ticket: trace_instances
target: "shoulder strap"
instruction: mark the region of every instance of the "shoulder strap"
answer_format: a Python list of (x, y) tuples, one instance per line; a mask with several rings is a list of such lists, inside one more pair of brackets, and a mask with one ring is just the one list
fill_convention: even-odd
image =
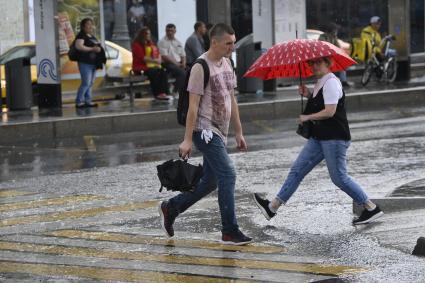
[(207, 63), (204, 59), (200, 58), (197, 58), (194, 63), (193, 65), (197, 63), (201, 64), (203, 68), (204, 74), (204, 87), (205, 89), (209, 81), (210, 73), (209, 68)]

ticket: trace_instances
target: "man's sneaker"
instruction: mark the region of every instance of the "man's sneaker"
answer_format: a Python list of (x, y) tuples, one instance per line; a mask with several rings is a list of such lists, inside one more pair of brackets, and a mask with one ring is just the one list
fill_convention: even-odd
[(371, 222), (382, 216), (384, 214), (378, 206), (374, 209), (375, 210), (369, 211), (366, 209), (364, 209), (360, 216), (352, 221), (353, 225), (366, 224)]
[(251, 242), (252, 242), (252, 238), (246, 236), (239, 230), (235, 231), (237, 232), (226, 234), (227, 233), (222, 233), (222, 242), (223, 244), (236, 245), (245, 245)]
[(174, 236), (174, 232), (173, 225), (177, 215), (173, 214), (170, 210), (168, 201), (163, 201), (159, 204), (158, 208), (161, 220), (161, 225), (163, 230), (169, 238)]
[(272, 212), (269, 207), (269, 205), (270, 201), (266, 199), (261, 198), (257, 193), (253, 193), (253, 198), (255, 202), (260, 209), (263, 214), (266, 218), (268, 220), (269, 220), (277, 214), (273, 212)]

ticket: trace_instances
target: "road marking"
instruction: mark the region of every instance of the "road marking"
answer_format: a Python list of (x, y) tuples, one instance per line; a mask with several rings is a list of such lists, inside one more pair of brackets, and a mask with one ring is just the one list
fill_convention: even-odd
[(107, 197), (95, 195), (72, 195), (70, 196), (66, 196), (58, 198), (53, 198), (37, 200), (21, 202), (13, 203), (9, 203), (1, 204), (0, 211), (18, 210), (23, 209), (38, 208), (44, 206), (64, 205), (83, 202), (93, 200), (103, 200), (107, 199)]
[(251, 244), (243, 246), (226, 245), (219, 242), (194, 239), (169, 239), (143, 235), (128, 234), (111, 232), (97, 232), (78, 230), (59, 230), (44, 234), (57, 237), (85, 239), (105, 241), (119, 242), (152, 245), (170, 246), (177, 247), (196, 248), (231, 251), (237, 251), (259, 253), (283, 253), (287, 251), (284, 247), (256, 244)]
[(233, 282), (237, 283), (254, 282), (256, 281), (251, 281), (232, 279), (208, 277), (204, 276), (193, 276), (181, 274), (147, 271), (131, 270), (108, 268), (99, 268), (53, 264), (20, 263), (9, 261), (0, 261), (0, 272), (9, 273), (29, 274), (45, 276), (72, 276), (100, 280), (111, 280), (131, 282), (156, 282), (173, 283), (177, 282), (198, 283), (228, 283)]
[(82, 210), (76, 210), (61, 212), (50, 213), (39, 215), (35, 215), (12, 218), (4, 219), (0, 221), (0, 227), (4, 227), (25, 224), (29, 224), (39, 222), (51, 222), (68, 219), (73, 219), (91, 217), (101, 214), (107, 213), (118, 212), (131, 211), (140, 209), (144, 209), (154, 207), (158, 205), (158, 201), (148, 201), (144, 202), (139, 202), (107, 207), (101, 207), (93, 208)]
[(12, 197), (19, 196), (34, 194), (36, 193), (30, 192), (21, 191), (15, 190), (0, 190), (0, 198)]
[(306, 273), (310, 273), (320, 275), (338, 276), (343, 274), (359, 272), (365, 270), (356, 267), (310, 263), (303, 263), (283, 262), (263, 260), (253, 260), (226, 258), (199, 257), (183, 255), (161, 254), (153, 254), (145, 252), (135, 251), (126, 252), (111, 250), (80, 247), (70, 247), (42, 244), (22, 243), (7, 241), (0, 241), (0, 250), (24, 252), (29, 252), (58, 255), (73, 256), (77, 256), (126, 260), (150, 261), (171, 264), (196, 265), (213, 266), (228, 267), (250, 269), (263, 269)]

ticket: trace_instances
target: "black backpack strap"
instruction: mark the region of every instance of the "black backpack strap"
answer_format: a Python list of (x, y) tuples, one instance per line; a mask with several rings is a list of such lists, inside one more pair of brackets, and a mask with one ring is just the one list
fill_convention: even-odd
[(204, 88), (206, 88), (207, 84), (208, 84), (210, 75), (210, 71), (207, 63), (204, 59), (200, 58), (197, 58), (194, 63), (194, 64), (198, 63), (202, 65), (204, 73)]
[(230, 62), (234, 73), (236, 73), (236, 71), (235, 64), (233, 59), (229, 57), (230, 58), (228, 58)]

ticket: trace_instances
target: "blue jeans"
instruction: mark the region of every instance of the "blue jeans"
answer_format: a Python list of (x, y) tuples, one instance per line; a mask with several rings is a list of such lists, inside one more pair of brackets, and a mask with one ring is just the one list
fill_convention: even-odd
[(193, 141), (198, 150), (203, 154), (203, 175), (198, 185), (194, 191), (181, 193), (169, 200), (171, 210), (178, 214), (183, 212), (198, 201), (216, 189), (218, 184), (218, 202), (220, 210), (223, 233), (231, 233), (239, 230), (235, 213), (235, 207), (234, 194), (236, 179), (236, 172), (232, 161), (229, 157), (222, 139), (218, 135), (214, 134), (212, 140), (207, 144), (201, 138), (201, 132), (195, 132), (193, 135)]
[(318, 140), (310, 138), (298, 156), (291, 168), (287, 178), (276, 197), (282, 202), (286, 203), (296, 190), (303, 179), (312, 169), (324, 159), (325, 159), (329, 174), (333, 183), (359, 204), (364, 204), (368, 199), (368, 197), (360, 186), (347, 174), (346, 165), (346, 152), (350, 144), (350, 141), (338, 140)]
[(81, 84), (78, 90), (76, 100), (76, 104), (86, 103), (87, 104), (91, 103), (91, 88), (95, 79), (96, 70), (96, 66), (95, 65), (78, 62), (78, 65), (81, 77)]

